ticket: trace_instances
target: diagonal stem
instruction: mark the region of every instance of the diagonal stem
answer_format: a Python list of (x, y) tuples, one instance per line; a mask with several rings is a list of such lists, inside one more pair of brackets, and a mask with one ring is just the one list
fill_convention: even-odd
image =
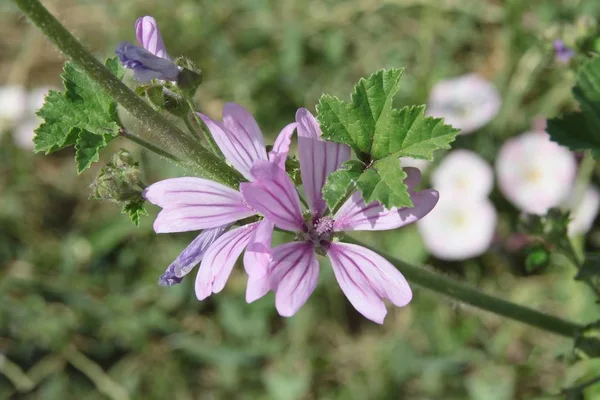
[(169, 121), (138, 96), (105, 67), (37, 0), (12, 0), (21, 10), (59, 49), (76, 63), (109, 94), (131, 114), (151, 135), (155, 135), (160, 144), (165, 147), (173, 150), (178, 154), (183, 155), (185, 160), (184, 165), (192, 169), (201, 176), (237, 188), (243, 177), (224, 162)]
[(576, 337), (584, 331), (584, 326), (556, 317), (549, 315), (533, 309), (510, 302), (500, 298), (483, 293), (476, 289), (452, 279), (443, 276), (422, 267), (412, 265), (371, 247), (347, 235), (344, 240), (376, 251), (397, 267), (410, 282), (444, 295), (482, 309), (538, 328), (559, 335), (569, 337)]

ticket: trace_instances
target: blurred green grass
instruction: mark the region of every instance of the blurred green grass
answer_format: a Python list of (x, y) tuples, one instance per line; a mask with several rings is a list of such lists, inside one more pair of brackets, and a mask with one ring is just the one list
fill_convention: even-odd
[[(235, 271), (223, 292), (199, 303), (194, 297), (193, 275), (174, 288), (158, 287), (157, 278), (194, 234), (154, 235), (149, 217), (137, 229), (112, 205), (88, 200), (93, 171), (77, 177), (69, 150), (47, 157), (35, 156), (13, 147), (9, 132), (0, 137), (0, 313), (0, 398), (47, 399), (168, 399), (472, 399), (476, 400), (543, 399), (569, 385), (600, 373), (598, 360), (574, 361), (570, 341), (514, 323), (415, 288), (415, 301), (406, 309), (390, 309), (385, 325), (377, 327), (357, 314), (344, 298), (329, 268), (323, 267), (319, 288), (294, 319), (277, 317), (271, 295), (251, 305), (244, 303), (245, 278), (241, 267)], [(502, 140), (528, 129), (536, 117), (553, 114), (568, 106), (572, 74), (554, 63), (550, 44), (555, 37), (573, 35), (575, 20), (600, 16), (600, 3), (594, 0), (542, 1), (414, 0), (240, 1), (129, 1), (49, 0), (43, 2), (99, 57), (108, 56), (120, 40), (134, 40), (134, 19), (147, 13), (156, 17), (171, 56), (187, 55), (203, 69), (206, 78), (196, 97), (203, 111), (218, 117), (223, 102), (235, 100), (254, 112), (263, 131), (272, 138), (302, 105), (312, 109), (322, 92), (347, 97), (357, 79), (383, 67), (406, 67), (398, 103), (423, 103), (435, 81), (474, 70), (497, 84), (505, 101), (500, 116), (480, 132), (457, 139), (457, 146), (475, 150), (492, 162)], [(440, 271), (508, 299), (583, 323), (597, 318), (597, 309), (585, 288), (572, 280), (574, 273), (558, 258), (544, 275), (521, 276), (521, 266), (498, 244), (482, 257), (459, 264), (430, 260), (413, 226), (399, 231), (364, 235), (360, 238), (410, 262), (429, 262)], [(63, 59), (7, 2), (0, 4), (0, 83), (17, 83), (27, 86), (58, 85)], [(149, 182), (183, 173), (147, 154), (137, 152)], [(518, 213), (495, 192), (493, 199), (501, 215), (500, 236), (513, 231)], [(591, 387), (584, 398), (598, 399), (600, 389)], [(119, 142), (113, 149), (130, 146)]]

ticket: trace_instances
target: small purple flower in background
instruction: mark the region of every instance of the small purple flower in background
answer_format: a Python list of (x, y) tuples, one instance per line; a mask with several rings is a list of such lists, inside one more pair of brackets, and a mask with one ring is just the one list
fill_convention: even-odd
[(488, 81), (476, 74), (469, 74), (438, 82), (432, 89), (427, 106), (427, 114), (434, 117), (444, 118), (446, 123), (462, 131), (461, 134), (466, 134), (474, 132), (484, 126), (498, 114), (501, 104), (501, 99), (498, 90)]
[[(262, 268), (260, 263), (268, 263), (273, 224), (266, 219), (226, 231), (235, 222), (258, 214), (256, 210), (248, 206), (241, 193), (224, 185), (205, 179), (189, 177), (166, 179), (149, 186), (144, 193), (147, 200), (163, 208), (155, 220), (154, 228), (157, 233), (178, 232), (204, 230), (177, 258), (160, 278), (159, 283), (169, 286), (178, 283), (196, 264), (201, 263), (196, 279), (195, 288), (197, 297), (201, 300), (222, 290), (240, 254), (246, 249), (244, 264), (249, 274), (256, 268)], [(255, 120), (242, 106), (232, 103), (226, 103), (223, 110), (223, 122), (217, 122), (204, 115), (199, 114), (208, 127), (217, 144), (229, 162), (246, 178), (251, 179), (250, 169), (257, 162), (270, 160), (280, 166), (284, 164), (290, 144), (291, 136), (296, 128), (296, 123), (289, 124), (282, 130), (273, 147), (273, 151), (267, 156), (262, 134)]]
[(296, 313), (311, 295), (317, 284), (319, 272), (318, 254), (327, 255), (331, 263), (337, 280), (344, 294), (358, 311), (373, 322), (382, 323), (387, 312), (383, 299), (388, 299), (395, 305), (400, 307), (409, 303), (412, 297), (411, 289), (400, 271), (378, 254), (364, 247), (339, 242), (336, 237), (340, 232), (360, 230), (385, 230), (398, 228), (416, 221), (430, 212), (438, 201), (438, 193), (433, 190), (426, 190), (416, 193), (412, 191), (420, 180), (419, 170), (412, 168), (405, 169), (408, 175), (405, 181), (410, 190), (414, 208), (385, 209), (377, 202), (365, 204), (359, 192), (354, 193), (333, 216), (325, 216), (326, 206), (321, 191), (328, 175), (334, 171), (350, 157), (350, 149), (346, 145), (322, 141), (319, 124), (308, 110), (300, 109), (296, 116), (298, 127), (298, 141), (302, 180), (310, 210), (303, 214), (298, 194), (289, 176), (273, 162), (257, 161), (250, 171), (254, 179), (251, 183), (242, 183), (240, 189), (247, 203), (257, 210), (276, 226), (296, 234), (296, 241), (275, 247), (272, 251), (272, 258), (266, 268), (249, 271), (247, 301), (253, 301), (263, 296), (270, 290), (275, 291), (276, 310), (283, 316), (291, 316)]
[(135, 79), (141, 82), (145, 82), (154, 79), (173, 81), (177, 80), (180, 70), (178, 66), (172, 62), (168, 55), (162, 38), (159, 31), (158, 26), (154, 18), (149, 16), (139, 18), (136, 22), (136, 33), (137, 39), (142, 47), (137, 46), (128, 42), (123, 42), (118, 45), (115, 51), (124, 67), (133, 70)]
[(569, 63), (572, 58), (575, 54), (574, 50), (566, 46), (562, 40), (557, 39), (553, 42), (553, 46), (556, 60), (561, 63), (565, 64)]

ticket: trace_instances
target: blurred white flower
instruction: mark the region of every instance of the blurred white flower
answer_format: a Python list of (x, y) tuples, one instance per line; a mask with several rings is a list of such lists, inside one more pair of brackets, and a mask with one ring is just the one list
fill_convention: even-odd
[(424, 172), (429, 166), (431, 162), (427, 160), (411, 158), (412, 157), (401, 157), (400, 159), (402, 168), (403, 167), (413, 167), (418, 169), (422, 172)]
[(27, 103), (29, 111), (34, 114), (36, 113), (38, 109), (42, 108), (43, 104), (44, 104), (45, 98), (49, 91), (55, 89), (52, 87), (39, 87), (31, 90), (29, 94)]
[(572, 197), (569, 202), (570, 207), (576, 207), (572, 211), (571, 215), (572, 219), (568, 226), (568, 231), (569, 235), (584, 234), (590, 230), (597, 215), (600, 204), (600, 192), (596, 186), (590, 185), (585, 191), (578, 205), (572, 203), (576, 200)]
[(501, 104), (501, 99), (498, 90), (489, 82), (476, 74), (469, 74), (438, 82), (432, 89), (427, 107), (427, 115), (444, 118), (445, 122), (461, 130), (463, 134), (474, 132), (485, 125), (498, 114)]
[(493, 239), (496, 225), (497, 213), (492, 203), (486, 198), (481, 199), (460, 197), (450, 194), (446, 195), (440, 191), (440, 200), (434, 209), (425, 217), (418, 222), (417, 226), (425, 245), (431, 253), (439, 259), (448, 260), (464, 260), (481, 255), (489, 248)]
[(13, 140), (16, 146), (24, 150), (30, 151), (34, 149), (34, 144), (33, 139), (35, 135), (34, 132), (44, 120), (36, 116), (36, 111), (42, 107), (44, 103), (45, 97), (52, 88), (48, 87), (41, 87), (33, 89), (29, 92), (25, 102), (26, 105), (25, 110), (21, 118), (17, 123), (13, 131)]
[(572, 189), (577, 168), (575, 158), (569, 150), (551, 141), (546, 132), (527, 132), (517, 137), (506, 141), (500, 150), (496, 162), (496, 169), (498, 176), (499, 186), (506, 198), (523, 211), (535, 214), (545, 214), (550, 208), (560, 205), (568, 196)]
[(23, 87), (16, 85), (8, 85), (4, 86), (0, 86), (0, 129), (4, 129), (8, 126), (11, 126), (18, 121), (25, 115), (27, 108), (27, 93)]
[(31, 151), (34, 149), (34, 144), (33, 139), (35, 135), (34, 131), (37, 129), (40, 124), (40, 120), (34, 119), (29, 119), (22, 122), (14, 129), (13, 134), (13, 140), (15, 145), (20, 148), (24, 150)]
[(481, 157), (476, 153), (466, 150), (453, 150), (447, 154), (436, 169), (431, 176), (432, 187), (439, 191), (442, 196), (452, 195), (460, 199), (467, 198), (481, 199), (487, 197), (492, 190), (494, 177), (492, 167)]

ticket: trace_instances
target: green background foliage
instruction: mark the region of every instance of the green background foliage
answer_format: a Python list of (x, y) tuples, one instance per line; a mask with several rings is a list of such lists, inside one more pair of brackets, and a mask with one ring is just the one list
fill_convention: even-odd
[[(599, 360), (576, 361), (571, 354), (571, 342), (479, 311), (416, 288), (414, 300), (408, 308), (391, 309), (383, 327), (372, 324), (356, 313), (343, 297), (330, 269), (324, 264), (316, 293), (295, 317), (287, 320), (275, 314), (272, 294), (250, 306), (244, 302), (245, 275), (238, 267), (222, 293), (199, 303), (193, 293), (193, 275), (177, 287), (157, 287), (158, 277), (195, 234), (155, 235), (151, 226), (156, 208), (135, 227), (116, 205), (89, 199), (92, 178), (102, 162), (78, 176), (73, 165), (74, 149), (60, 150), (47, 157), (27, 153), (14, 147), (9, 131), (0, 140), (0, 398), (47, 399), (439, 399), (509, 400), (542, 398), (600, 373)], [(172, 1), (129, 1), (49, 0), (43, 1), (98, 57), (110, 56), (119, 40), (134, 40), (134, 20), (144, 14), (156, 16), (171, 56), (188, 55), (203, 71), (205, 79), (195, 98), (204, 112), (217, 118), (225, 101), (238, 101), (254, 113), (270, 141), (302, 105), (313, 110), (323, 92), (345, 100), (358, 79), (382, 68), (405, 68), (396, 106), (424, 103), (431, 86), (438, 80), (474, 70), (492, 81), (501, 91), (504, 102), (500, 115), (479, 133), (458, 137), (454, 146), (474, 150), (491, 162), (503, 140), (529, 129), (534, 118), (574, 108), (570, 90), (575, 81), (574, 73), (552, 61), (551, 40), (581, 28), (569, 24), (600, 14), (600, 4), (594, 0), (479, 1), (390, 0)], [(526, 273), (526, 255), (511, 252), (504, 241), (516, 228), (518, 213), (496, 190), (491, 196), (500, 214), (497, 242), (485, 256), (456, 264), (430, 258), (413, 226), (393, 232), (363, 233), (360, 238), (410, 262), (420, 263), (502, 297), (583, 323), (597, 319), (597, 309), (585, 285), (572, 279), (576, 272), (559, 256), (535, 274)], [(0, 3), (0, 82), (58, 86), (64, 59), (6, 2)], [(128, 148), (141, 164), (145, 183), (183, 174), (175, 167), (116, 138), (107, 149)], [(583, 244), (591, 251), (600, 247), (597, 225)], [(585, 399), (599, 398), (600, 388), (592, 387), (585, 392)], [(121, 116), (131, 131), (142, 134), (136, 124)]]

